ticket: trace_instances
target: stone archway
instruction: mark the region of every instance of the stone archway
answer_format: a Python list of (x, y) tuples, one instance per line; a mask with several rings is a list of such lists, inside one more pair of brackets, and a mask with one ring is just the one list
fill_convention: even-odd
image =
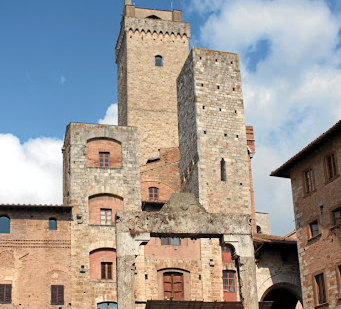
[(261, 301), (273, 301), (272, 309), (299, 309), (303, 308), (302, 305), (300, 296), (295, 290), (295, 286), (287, 283), (279, 283), (270, 287), (264, 294)]

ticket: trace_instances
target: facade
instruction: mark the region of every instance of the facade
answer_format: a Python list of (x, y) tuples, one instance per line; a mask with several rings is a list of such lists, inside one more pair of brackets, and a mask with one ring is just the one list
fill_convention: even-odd
[(341, 120), (270, 175), (291, 179), (294, 209), (296, 225), (299, 258), (301, 274), (304, 308), (341, 308), (341, 229), (341, 182), (340, 178), (341, 146)]
[(301, 297), (295, 236), (279, 237), (271, 236), (267, 214), (256, 214), (253, 195), (251, 159), (255, 153), (254, 128), (245, 125), (242, 89), (238, 54), (194, 48), (189, 53), (190, 24), (182, 21), (181, 10), (165, 11), (138, 8), (125, 0), (120, 32), (116, 46), (116, 58), (118, 73), (119, 126), (78, 123), (70, 123), (66, 129), (63, 151), (64, 163), (64, 183), (63, 206), (34, 205), (0, 205), (0, 303), (3, 308), (80, 308), (88, 309), (179, 308), (272, 308), (294, 309)]

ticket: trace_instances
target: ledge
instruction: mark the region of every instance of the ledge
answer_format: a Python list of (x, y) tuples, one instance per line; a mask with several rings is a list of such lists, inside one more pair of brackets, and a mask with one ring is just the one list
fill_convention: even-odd
[(317, 305), (314, 307), (317, 309), (321, 308), (325, 308), (329, 307), (329, 303), (325, 303)]
[[(340, 223), (338, 224), (337, 224), (331, 227), (330, 230), (332, 231), (341, 227), (341, 223)], [(340, 298), (341, 300), (341, 297)]]
[(331, 183), (335, 180), (339, 178), (340, 176), (340, 174), (337, 175), (333, 177), (334, 178), (328, 179), (325, 183), (325, 185), (327, 185)]
[(322, 234), (320, 232), (319, 234), (315, 236), (310, 238), (310, 239), (307, 240), (307, 244), (310, 244), (314, 242), (320, 238), (321, 238)]

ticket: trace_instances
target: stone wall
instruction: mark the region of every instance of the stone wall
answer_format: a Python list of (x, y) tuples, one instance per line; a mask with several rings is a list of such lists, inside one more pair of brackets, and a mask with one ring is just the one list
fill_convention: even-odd
[[(198, 197), (201, 204), (210, 212), (232, 212), (250, 214), (251, 210), (247, 144), (240, 76), (238, 55), (229, 53), (193, 48), (178, 79), (178, 111), (181, 161), (180, 162), (180, 174), (182, 181), (182, 190), (192, 192)], [(226, 169), (226, 181), (221, 181), (221, 162), (224, 158)]]
[[(115, 226), (92, 225), (90, 221), (89, 197), (100, 195), (111, 195), (123, 200), (123, 210), (141, 211), (140, 176), (137, 155), (137, 133), (135, 128), (78, 123), (71, 123), (67, 128), (64, 149), (70, 149), (63, 154), (71, 156), (63, 161), (70, 162), (69, 177), (64, 179), (68, 183), (64, 186), (69, 194), (70, 201), (73, 206), (73, 220), (71, 226), (71, 256), (72, 296), (72, 306), (78, 308), (95, 308), (97, 303), (103, 301), (116, 302), (116, 279), (105, 281), (91, 280), (90, 273), (90, 253), (97, 249), (116, 249), (115, 236)], [(95, 138), (113, 139), (121, 143), (122, 159), (122, 168), (87, 167), (87, 142)], [(80, 266), (84, 266), (85, 272), (80, 272)], [(110, 202), (108, 208), (112, 206)]]
[[(189, 23), (171, 20), (168, 15), (173, 13), (160, 11), (160, 17), (168, 20), (145, 18), (143, 17), (156, 14), (154, 10), (136, 9), (139, 14), (135, 14), (135, 6), (126, 6), (126, 10), (122, 20), (122, 25), (116, 48), (116, 60), (118, 67), (118, 88), (119, 124), (138, 127), (139, 156), (140, 164), (144, 165), (148, 159), (158, 156), (158, 149), (163, 148), (178, 147), (177, 99), (176, 88), (176, 79), (188, 55), (188, 42), (190, 35)], [(158, 54), (163, 57), (163, 66), (155, 66), (155, 58)]]
[[(338, 172), (339, 174), (341, 170), (341, 136), (340, 133), (312, 152), (295, 166), (290, 172), (290, 176), (292, 181), (292, 190), (296, 225), (302, 285), (304, 308), (308, 309), (315, 308), (316, 304), (316, 291), (314, 288), (314, 276), (323, 272), (325, 281), (329, 308), (341, 308), (339, 300), (341, 293), (340, 286), (338, 282), (338, 271), (337, 266), (341, 265), (341, 232), (340, 225), (335, 226), (331, 212), (341, 206), (341, 178), (338, 176), (331, 180), (327, 180), (325, 156), (333, 152), (335, 153)], [(313, 168), (316, 190), (308, 194), (304, 194), (304, 171), (308, 168)], [(311, 237), (309, 229), (309, 224), (316, 220), (318, 221), (319, 229), (319, 233), (316, 237)]]

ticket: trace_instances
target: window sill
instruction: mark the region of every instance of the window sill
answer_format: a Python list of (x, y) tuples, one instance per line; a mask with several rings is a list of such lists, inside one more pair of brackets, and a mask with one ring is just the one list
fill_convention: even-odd
[(315, 306), (316, 309), (329, 307), (329, 303), (328, 302), (326, 303), (320, 304)]
[(94, 224), (89, 224), (90, 227), (106, 227), (110, 228), (115, 227), (115, 224), (108, 225)]
[(118, 170), (123, 168), (123, 166), (117, 167), (106, 167), (86, 166), (88, 169), (94, 169), (109, 170)]
[(307, 243), (309, 244), (314, 242), (320, 238), (321, 238), (322, 234), (320, 232), (319, 234), (315, 236), (310, 238), (311, 239), (308, 239)]
[(118, 282), (111, 280), (96, 280), (98, 281), (94, 280), (90, 280), (90, 283), (100, 284), (104, 284), (108, 283), (111, 284), (115, 284)]
[[(330, 229), (331, 231), (337, 229), (341, 227), (341, 223), (337, 224), (331, 227)], [(341, 300), (341, 297), (340, 298)]]
[(308, 193), (304, 193), (303, 199), (307, 198), (314, 194), (317, 190), (316, 189)]
[(329, 179), (325, 182), (325, 185), (328, 185), (329, 183), (333, 183), (332, 182), (340, 177), (340, 174), (338, 174), (333, 177)]

